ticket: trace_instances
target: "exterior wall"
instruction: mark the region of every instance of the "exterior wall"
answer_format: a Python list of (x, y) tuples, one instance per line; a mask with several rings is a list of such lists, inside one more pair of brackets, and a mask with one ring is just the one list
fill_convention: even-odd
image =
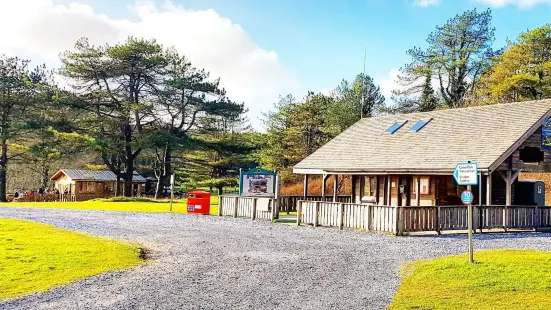
[(66, 189), (70, 193), (75, 193), (75, 182), (70, 178), (64, 174), (61, 175), (61, 176), (54, 180), (54, 185), (57, 190), (59, 190), (60, 193), (64, 193)]
[[(521, 150), (527, 147), (532, 147), (541, 149), (541, 127), (536, 132), (527, 139), (512, 155), (513, 171), (521, 169), (526, 172), (551, 172), (551, 152), (547, 151), (543, 151), (544, 161), (537, 163), (525, 163), (520, 160), (520, 150)], [(497, 170), (508, 170), (508, 161), (506, 160), (499, 166)]]

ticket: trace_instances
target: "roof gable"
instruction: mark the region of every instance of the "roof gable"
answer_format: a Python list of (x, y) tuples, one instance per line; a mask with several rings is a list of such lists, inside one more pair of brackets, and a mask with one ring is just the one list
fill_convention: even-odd
[[(443, 171), (452, 171), (458, 162), (477, 161), (480, 169), (486, 170), (496, 166), (503, 155), (513, 151), (512, 147), (539, 127), (543, 119), (550, 116), (551, 100), (528, 102), (499, 104), (457, 109), (442, 110), (422, 113), (414, 113), (362, 119), (338, 136), (296, 165), (294, 169), (312, 169), (335, 172), (356, 171)], [(419, 132), (409, 132), (410, 128), (423, 119), (431, 119)], [(384, 132), (397, 121), (408, 121), (391, 135)]]

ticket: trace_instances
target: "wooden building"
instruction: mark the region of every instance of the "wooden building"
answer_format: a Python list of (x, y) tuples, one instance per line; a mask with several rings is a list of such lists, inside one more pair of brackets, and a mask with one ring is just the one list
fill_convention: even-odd
[[(115, 196), (115, 186), (117, 179), (116, 175), (111, 171), (99, 171), (83, 170), (61, 169), (50, 178), (55, 183), (55, 187), (61, 195), (69, 195), (71, 201), (83, 201), (98, 198), (107, 198)], [(134, 172), (132, 189), (133, 191), (133, 196), (139, 196), (144, 189), (146, 179)]]
[(323, 188), (326, 189), (328, 179), (338, 180), (339, 176), (351, 175), (353, 185), (352, 202), (357, 203), (363, 202), (389, 206), (432, 206), (460, 204), (460, 194), (466, 188), (456, 185), (452, 173), (458, 163), (471, 161), (479, 164), (479, 186), (473, 186), (475, 204), (494, 205), (515, 205), (515, 186), (520, 172), (551, 172), (551, 129), (546, 129), (547, 121), (551, 116), (551, 99), (529, 102), (501, 104), (368, 118), (361, 120), (295, 166), (294, 173), (304, 175), (305, 189), (304, 195), (308, 196), (307, 189), (308, 177), (312, 175), (323, 175)]

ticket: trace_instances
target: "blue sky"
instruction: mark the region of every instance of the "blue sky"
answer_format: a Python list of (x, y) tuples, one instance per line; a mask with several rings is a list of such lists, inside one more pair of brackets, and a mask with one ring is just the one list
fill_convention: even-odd
[[(3, 11), (10, 16), (26, 15), (26, 24), (32, 24), (38, 17), (27, 12), (30, 5), (41, 5), (40, 16), (49, 11), (60, 24), (58, 28), (46, 29), (53, 26), (48, 23), (33, 28), (33, 38), (23, 27), (6, 38), (0, 34), (0, 41), (9, 42), (20, 39), (22, 44), (0, 45), (0, 52), (28, 50), (31, 57), (50, 62), (41, 51), (46, 49), (35, 43), (47, 35), (55, 35), (56, 46), (51, 46), (53, 55), (57, 56), (58, 52), (71, 46), (62, 39), (72, 43), (80, 34), (110, 42), (127, 34), (158, 37), (163, 44), (175, 45), (195, 63), (221, 77), (231, 94), (247, 103), (251, 111), (251, 120), (256, 123), (261, 112), (269, 108), (279, 94), (291, 93), (300, 98), (307, 91), (325, 91), (336, 87), (342, 79), (352, 79), (363, 70), (364, 47), (367, 47), (367, 73), (375, 78), (387, 96), (393, 87), (394, 76), (399, 68), (409, 61), (405, 51), (414, 46), (424, 46), (427, 35), (438, 25), (444, 24), (450, 17), (469, 9), (484, 10), (491, 6), (493, 13), (493, 24), (496, 28), (496, 48), (503, 46), (507, 38), (515, 39), (520, 32), (551, 22), (551, 0), (299, 0), (172, 0), (172, 6), (167, 9), (165, 0), (20, 0), (0, 3), (0, 19)], [(113, 37), (95, 30), (98, 23), (119, 34)]]

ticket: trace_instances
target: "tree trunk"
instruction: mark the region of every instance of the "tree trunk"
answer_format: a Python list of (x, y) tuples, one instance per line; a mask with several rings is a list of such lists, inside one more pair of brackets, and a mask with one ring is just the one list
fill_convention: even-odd
[(3, 202), (7, 202), (7, 166), (8, 160), (7, 153), (8, 149), (7, 145), (7, 141), (8, 140), (4, 139), (2, 141), (0, 159), (0, 201)]
[(133, 169), (133, 160), (131, 159), (127, 160), (126, 167), (126, 171), (124, 175), (124, 179), (123, 196), (126, 197), (132, 197), (132, 191)]
[(219, 185), (217, 188), (218, 192), (218, 195), (222, 195), (223, 193), (223, 185)]
[(123, 125), (123, 131), (125, 139), (125, 146), (124, 150), (125, 152), (124, 156), (125, 166), (124, 182), (123, 193), (124, 197), (132, 197), (132, 182), (134, 170), (134, 156), (132, 150), (132, 128), (129, 122), (128, 122)]
[(171, 147), (167, 144), (164, 149), (163, 156), (157, 158), (160, 169), (157, 175), (158, 180), (156, 189), (155, 198), (158, 199), (164, 192), (164, 188), (170, 185), (169, 183), (170, 177), (172, 173), (171, 162)]
[(44, 191), (47, 187), (48, 189), (49, 177), (49, 169), (45, 164), (42, 168), (41, 185), (41, 187)]

